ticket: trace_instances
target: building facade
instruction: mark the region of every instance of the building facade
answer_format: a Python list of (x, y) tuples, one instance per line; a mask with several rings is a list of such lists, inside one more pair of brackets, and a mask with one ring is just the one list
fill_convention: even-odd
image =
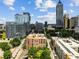
[(26, 39), (26, 48), (28, 49), (32, 47), (40, 48), (41, 47), (46, 47), (46, 37), (44, 37), (44, 34), (29, 34)]
[(59, 0), (59, 1), (56, 7), (56, 26), (59, 27), (63, 27), (63, 5), (61, 1)]
[(31, 19), (30, 13), (26, 12), (21, 13), (23, 14), (16, 14), (15, 17), (15, 22), (18, 24), (23, 24), (28, 22), (29, 23), (30, 23), (30, 19)]
[(66, 14), (64, 16), (64, 27), (65, 29), (69, 29), (70, 27), (70, 21), (69, 16), (70, 15)]
[(24, 24), (17, 24), (14, 22), (7, 22), (6, 25), (6, 30), (7, 38), (17, 38), (24, 37), (26, 34), (26, 28)]
[(35, 31), (38, 33), (42, 33), (44, 28), (44, 24), (42, 23), (36, 22), (35, 25)]
[(16, 23), (14, 22), (6, 22), (6, 32), (7, 38), (10, 38), (15, 37), (16, 31)]

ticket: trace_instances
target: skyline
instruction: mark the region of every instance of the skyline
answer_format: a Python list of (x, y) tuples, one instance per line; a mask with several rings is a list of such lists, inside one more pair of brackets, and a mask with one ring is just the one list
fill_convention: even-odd
[[(29, 12), (31, 15), (31, 23), (35, 23), (36, 21), (44, 23), (46, 20), (48, 23), (52, 23), (52, 24), (56, 23), (56, 4), (57, 4), (59, 0), (0, 0), (0, 24), (1, 22), (10, 21), (14, 21), (15, 20), (15, 16), (13, 16), (17, 13), (25, 12)], [(70, 17), (79, 15), (79, 8), (78, 10), (79, 4), (79, 0), (68, 0), (64, 1), (66, 0), (61, 0), (62, 4), (63, 2), (64, 13), (69, 13)]]

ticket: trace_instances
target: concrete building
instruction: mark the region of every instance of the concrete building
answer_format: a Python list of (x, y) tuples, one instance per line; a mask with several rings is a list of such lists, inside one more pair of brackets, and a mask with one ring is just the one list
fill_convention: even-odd
[(61, 1), (59, 0), (59, 1), (56, 7), (56, 26), (59, 27), (63, 27), (63, 21), (64, 23), (63, 18), (63, 5)]
[(44, 28), (44, 24), (42, 23), (36, 22), (35, 25), (35, 31), (38, 33), (43, 32)]
[(32, 47), (36, 47), (37, 48), (42, 47), (46, 47), (46, 36), (45, 38), (44, 34), (29, 34), (26, 39), (26, 48), (28, 49)]
[(16, 14), (15, 17), (15, 22), (7, 22), (6, 24), (6, 28), (7, 38), (20, 37), (22, 37), (26, 35), (27, 32), (27, 35), (30, 31), (30, 20), (31, 18), (29, 13), (28, 12), (24, 12), (21, 14)]
[(73, 21), (72, 25), (74, 25), (75, 31), (77, 33), (79, 33), (79, 16), (75, 16), (77, 17), (73, 17), (71, 18)]
[(70, 15), (66, 14), (64, 16), (64, 27), (65, 29), (69, 29), (70, 27), (70, 21), (69, 16)]
[(71, 26), (75, 28), (76, 27), (78, 22), (77, 23), (78, 18), (76, 17), (72, 17), (71, 20)]
[(52, 41), (55, 49), (56, 54), (59, 56), (59, 59), (79, 59), (79, 41), (74, 40), (76, 39), (70, 38), (64, 38), (52, 37)]
[[(23, 34), (22, 35), (26, 33), (28, 34), (30, 31), (30, 24), (31, 18), (30, 13), (26, 12), (21, 13), (23, 14), (17, 14), (15, 15), (15, 19), (17, 26), (17, 30), (18, 28), (17, 32), (18, 30), (21, 34), (22, 31)], [(24, 31), (24, 32), (23, 33), (23, 31)]]
[(18, 24), (23, 24), (28, 22), (29, 23), (30, 23), (31, 17), (30, 18), (30, 13), (26, 12), (24, 12), (20, 14), (16, 14), (15, 17), (15, 22)]
[(11, 38), (15, 37), (13, 38), (20, 37), (18, 38), (23, 37), (26, 35), (26, 25), (24, 24), (17, 24), (14, 22), (7, 22), (6, 25), (6, 30), (7, 38)]
[(7, 38), (10, 38), (15, 37), (17, 32), (16, 31), (16, 23), (14, 22), (6, 22), (6, 32)]

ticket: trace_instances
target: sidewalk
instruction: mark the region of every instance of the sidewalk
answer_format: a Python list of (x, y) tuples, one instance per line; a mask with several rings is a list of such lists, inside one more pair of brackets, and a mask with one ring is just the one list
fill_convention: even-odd
[(55, 59), (54, 52), (51, 48), (50, 45), (50, 39), (47, 39), (48, 47), (50, 50), (51, 54), (50, 55), (52, 59)]

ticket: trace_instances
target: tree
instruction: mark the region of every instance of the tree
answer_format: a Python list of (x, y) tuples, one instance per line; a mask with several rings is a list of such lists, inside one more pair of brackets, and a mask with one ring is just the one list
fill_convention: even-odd
[(10, 44), (14, 47), (16, 47), (20, 45), (21, 43), (21, 41), (19, 39), (15, 38), (16, 39), (10, 40)]
[(9, 43), (3, 42), (1, 43), (0, 44), (0, 49), (1, 47), (3, 51), (9, 50), (11, 47), (7, 44)]
[(11, 50), (8, 50), (4, 52), (4, 59), (10, 59), (12, 54), (10, 51)]
[(35, 55), (36, 51), (37, 51), (35, 47), (33, 47), (29, 49), (29, 56), (35, 57)]
[(6, 38), (6, 33), (4, 31), (3, 34), (2, 38), (5, 40)]
[(47, 49), (45, 49), (42, 53), (40, 57), (40, 59), (51, 59), (50, 55), (50, 51)]
[(70, 37), (71, 34), (69, 30), (62, 29), (60, 32), (60, 37)]

